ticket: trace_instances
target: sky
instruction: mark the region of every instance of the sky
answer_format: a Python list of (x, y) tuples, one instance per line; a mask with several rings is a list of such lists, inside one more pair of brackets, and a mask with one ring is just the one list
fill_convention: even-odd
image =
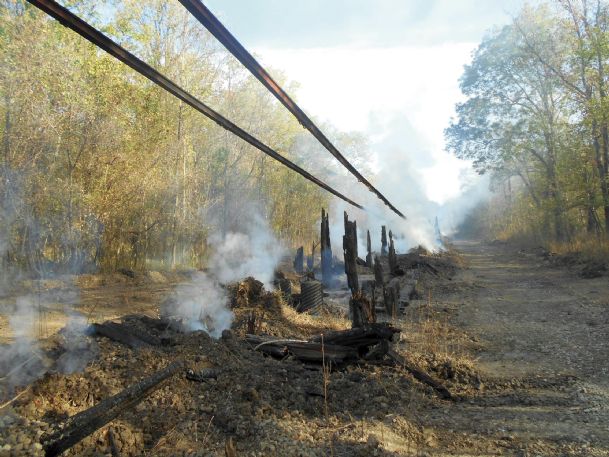
[[(472, 52), (488, 30), (508, 23), (524, 3), (520, 0), (311, 0), (302, 1), (268, 0), (205, 0), (206, 4), (245, 47), (256, 55), (263, 66), (271, 71), (280, 70), (288, 79), (300, 83), (294, 98), (313, 119), (332, 124), (341, 130), (363, 132), (370, 138), (372, 151), (383, 146), (389, 137), (398, 154), (404, 155), (423, 187), (427, 198), (439, 204), (446, 204), (464, 192), (463, 176), (472, 177), (468, 165), (445, 152), (443, 133), (454, 113), (454, 106), (461, 98), (458, 82), (464, 66), (470, 62)], [(377, 176), (377, 184), (383, 192), (382, 176)]]

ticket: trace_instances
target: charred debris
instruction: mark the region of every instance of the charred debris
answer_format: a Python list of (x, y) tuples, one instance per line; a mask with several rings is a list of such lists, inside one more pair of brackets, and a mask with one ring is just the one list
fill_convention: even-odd
[[(223, 331), (215, 350), (224, 351), (240, 365), (244, 363), (237, 354), (256, 353), (278, 361), (280, 365), (299, 363), (309, 370), (344, 370), (349, 367), (368, 365), (403, 370), (444, 400), (451, 400), (455, 397), (439, 380), (422, 370), (396, 349), (401, 330), (396, 323), (396, 318), (419, 292), (417, 285), (417, 274), (423, 271), (436, 275), (438, 269), (421, 251), (397, 257), (392, 232), (388, 232), (387, 255), (374, 255), (368, 232), (366, 260), (359, 258), (357, 248), (357, 225), (344, 214), (343, 263), (332, 256), (328, 214), (322, 210), (319, 265), (314, 269), (316, 259), (312, 252), (306, 269), (304, 265), (304, 248), (298, 249), (292, 272), (276, 272), (276, 292), (267, 292), (261, 282), (251, 278), (226, 286), (232, 310), (250, 310), (245, 313), (238, 313), (232, 329)], [(140, 314), (89, 325), (89, 336), (101, 342), (108, 341), (135, 354), (162, 354), (152, 374), (148, 371), (130, 382), (126, 387), (111, 395), (100, 396), (90, 407), (58, 421), (39, 436), (40, 455), (58, 456), (75, 446), (78, 452), (80, 442), (122, 416), (130, 414), (163, 386), (198, 385), (216, 381), (224, 375), (225, 366), (200, 362), (200, 339), (204, 332), (185, 332), (182, 322), (169, 316), (154, 317)], [(351, 323), (351, 329), (329, 330), (304, 336), (297, 328), (285, 328), (280, 332), (263, 324), (264, 317), (281, 315), (280, 302), (289, 304), (296, 313), (315, 314), (325, 312), (325, 298), (341, 291), (348, 294), (348, 313)], [(108, 428), (104, 435), (107, 447), (112, 450), (112, 455), (119, 455), (121, 434)], [(54, 376), (51, 369), (38, 383), (46, 384)], [(21, 401), (16, 397), (3, 405), (17, 404)], [(320, 282), (315, 278), (318, 272), (322, 277)], [(208, 337), (204, 341), (214, 341)]]

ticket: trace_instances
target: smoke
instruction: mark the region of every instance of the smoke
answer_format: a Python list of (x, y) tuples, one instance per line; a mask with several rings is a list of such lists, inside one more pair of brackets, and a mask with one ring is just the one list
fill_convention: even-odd
[(175, 291), (173, 297), (164, 303), (161, 311), (164, 316), (180, 320), (183, 331), (191, 331), (202, 330), (217, 339), (224, 329), (229, 329), (234, 317), (228, 306), (228, 297), (225, 290), (217, 280), (202, 272), (197, 272), (192, 278), (190, 283), (180, 285)]
[[(356, 220), (358, 228), (358, 247), (360, 258), (365, 251), (366, 230), (370, 230), (373, 251), (380, 251), (382, 225), (393, 232), (396, 251), (403, 252), (420, 245), (432, 251), (440, 250), (442, 246), (436, 235), (435, 222), (437, 217), (442, 235), (451, 235), (475, 205), (489, 196), (488, 180), (475, 174), (468, 165), (445, 153), (436, 153), (414, 129), (405, 115), (399, 114), (384, 120), (372, 120), (370, 130), (375, 132), (371, 137), (369, 157), (370, 170), (368, 174), (370, 180), (387, 198), (394, 205), (407, 216), (405, 220), (395, 214), (361, 184), (346, 176), (342, 176), (332, 183), (339, 189), (365, 207), (365, 212), (353, 207), (338, 199), (334, 199), (331, 206), (331, 236), (335, 246), (339, 243), (344, 232), (342, 212), (347, 211), (350, 220)], [(441, 195), (454, 194), (440, 203), (431, 197), (436, 194)], [(340, 248), (334, 252), (341, 257)], [(436, 171), (444, 169), (444, 173)]]
[[(71, 308), (78, 301), (79, 293), (71, 287), (64, 289), (43, 290), (18, 296), (9, 304), (12, 308), (8, 322), (11, 329), (13, 338), (10, 344), (4, 347), (0, 353), (0, 390), (10, 394), (15, 387), (28, 384), (38, 379), (48, 371), (54, 371), (67, 374), (82, 371), (98, 352), (96, 343), (85, 334), (88, 324), (86, 318)], [(62, 304), (67, 318), (64, 328), (48, 343), (42, 344), (42, 338), (47, 336), (46, 317), (47, 309), (56, 308), (58, 304)], [(44, 281), (33, 281), (40, 287)]]
[(56, 370), (62, 373), (69, 374), (82, 371), (98, 354), (98, 347), (94, 340), (87, 336), (89, 324), (84, 316), (71, 310), (68, 315), (68, 320), (65, 326), (60, 332), (60, 345), (64, 351), (56, 361)]
[(222, 285), (251, 276), (263, 282), (270, 289), (275, 269), (285, 251), (274, 237), (266, 221), (258, 214), (253, 213), (243, 218), (241, 230), (227, 233), (224, 237), (212, 236), (209, 241), (215, 250), (208, 264), (207, 273), (197, 272), (188, 284), (180, 285), (169, 300), (164, 304), (162, 312), (165, 316), (179, 319), (185, 331), (203, 330), (213, 337), (218, 338), (224, 329), (229, 329), (234, 317), (229, 308), (229, 298), (225, 289)]
[(275, 269), (285, 251), (281, 245), (276, 239), (267, 223), (257, 212), (248, 217), (243, 232), (229, 232), (223, 240), (220, 236), (211, 237), (211, 244), (216, 246), (216, 251), (210, 262), (210, 269), (221, 283), (228, 283), (241, 279), (248, 276), (252, 276), (264, 283), (266, 287), (270, 287), (272, 282)]
[[(12, 338), (9, 344), (4, 346), (0, 352), (0, 396), (9, 395), (15, 387), (31, 383), (51, 370), (63, 373), (71, 373), (82, 370), (97, 355), (97, 345), (85, 335), (87, 324), (85, 317), (74, 310), (74, 305), (78, 303), (80, 296), (72, 277), (58, 277), (53, 262), (46, 261), (36, 245), (38, 239), (44, 239), (44, 229), (33, 215), (24, 195), (24, 175), (3, 167), (0, 172), (2, 179), (0, 189), (0, 283), (0, 295), (2, 299), (2, 312), (7, 315)], [(22, 271), (12, 259), (14, 232), (19, 230), (29, 234), (31, 252), (27, 263), (32, 271)], [(53, 338), (54, 348), (49, 344), (42, 345), (40, 341), (48, 336), (47, 321), (49, 310), (57, 312), (61, 309), (67, 317), (66, 326)], [(71, 250), (77, 259), (86, 259), (75, 246)], [(76, 272), (82, 270), (82, 266), (73, 262)], [(55, 281), (48, 281), (49, 277), (57, 277)], [(25, 285), (27, 293), (18, 285)]]

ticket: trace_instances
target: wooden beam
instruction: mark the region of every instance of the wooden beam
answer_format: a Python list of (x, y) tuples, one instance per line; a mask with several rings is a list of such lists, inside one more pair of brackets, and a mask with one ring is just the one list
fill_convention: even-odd
[(123, 412), (135, 406), (153, 392), (160, 387), (161, 383), (174, 375), (184, 367), (183, 362), (174, 362), (162, 370), (128, 387), (118, 394), (104, 400), (92, 407), (69, 418), (60, 431), (48, 436), (43, 436), (42, 441), (46, 457), (53, 457), (59, 455), (115, 418)]

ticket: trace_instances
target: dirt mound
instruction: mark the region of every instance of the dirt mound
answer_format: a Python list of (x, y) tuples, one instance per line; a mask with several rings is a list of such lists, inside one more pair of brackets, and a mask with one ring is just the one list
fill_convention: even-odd
[[(81, 373), (67, 375), (55, 373), (45, 375), (7, 409), (3, 410), (0, 447), (8, 445), (5, 455), (43, 455), (39, 437), (56, 431), (66, 418), (92, 406), (168, 365), (177, 358), (184, 360), (191, 372), (212, 367), (218, 375), (201, 383), (189, 380), (186, 372), (175, 376), (141, 403), (72, 448), (65, 455), (98, 455), (110, 453), (109, 429), (122, 456), (149, 454), (163, 456), (187, 455), (192, 456), (222, 455), (226, 440), (232, 438), (240, 455), (326, 456), (333, 455), (394, 455), (380, 447), (376, 433), (364, 429), (364, 422), (373, 430), (382, 429), (403, 441), (423, 442), (418, 428), (404, 419), (409, 414), (409, 403), (404, 400), (406, 392), (412, 392), (414, 380), (399, 370), (366, 365), (328, 371), (290, 359), (278, 360), (263, 355), (232, 332), (226, 332), (221, 340), (214, 340), (201, 331), (184, 334), (169, 328), (164, 332), (171, 332), (172, 345), (150, 346), (134, 349), (103, 337), (94, 337), (99, 346), (99, 358)], [(158, 334), (164, 321), (155, 318), (131, 316), (122, 321), (151, 334)], [(248, 281), (256, 292), (248, 297), (248, 306), (259, 306), (271, 293), (265, 292), (255, 283)], [(326, 327), (324, 319), (308, 316), (309, 322), (301, 331), (312, 333)]]
[(566, 267), (575, 270), (580, 277), (586, 279), (591, 279), (601, 277), (605, 275), (607, 271), (607, 263), (603, 261), (595, 259), (592, 259), (580, 252), (568, 252), (560, 254), (555, 253), (542, 248), (537, 248), (539, 249), (535, 252), (555, 267)]
[(590, 279), (601, 277), (606, 273), (607, 267), (606, 263), (597, 261), (591, 261), (586, 263), (582, 269), (580, 273), (581, 278)]
[(434, 374), (439, 379), (447, 381), (447, 385), (451, 387), (451, 389), (462, 393), (470, 388), (479, 389), (482, 385), (482, 380), (480, 375), (475, 369), (471, 361), (454, 357), (445, 356), (440, 356), (432, 353), (428, 353), (418, 359), (418, 363), (427, 371)]
[(463, 261), (457, 253), (450, 251), (443, 251), (436, 253), (430, 253), (423, 248), (419, 247), (411, 250), (408, 254), (398, 254), (397, 259), (399, 268), (404, 271), (415, 270), (419, 275), (424, 274), (446, 279), (450, 279), (455, 276), (459, 268), (463, 267)]

